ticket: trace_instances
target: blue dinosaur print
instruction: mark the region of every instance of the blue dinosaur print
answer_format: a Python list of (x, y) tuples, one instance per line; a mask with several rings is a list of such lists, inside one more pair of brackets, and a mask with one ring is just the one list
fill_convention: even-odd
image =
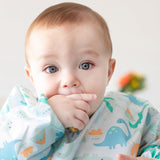
[(125, 134), (121, 128), (116, 126), (112, 126), (108, 131), (105, 137), (104, 141), (98, 144), (93, 144), (96, 146), (109, 146), (109, 149), (113, 149), (112, 148), (114, 149), (117, 144), (120, 144), (122, 147), (124, 143), (125, 146), (127, 146), (127, 141), (131, 138), (131, 134), (127, 124), (126, 123), (123, 119), (119, 119), (118, 118), (117, 123), (123, 123), (126, 127), (128, 131), (128, 136)]
[(124, 96), (128, 98), (129, 98), (130, 101), (135, 104), (139, 106), (143, 106), (145, 102), (143, 101), (138, 100), (136, 97), (130, 94)]
[(15, 148), (15, 144), (19, 142), (20, 141), (22, 140), (15, 140), (8, 143), (6, 142), (5, 141), (4, 146), (3, 148), (0, 148), (0, 159), (9, 160), (18, 160), (16, 155)]
[(20, 103), (23, 105), (27, 106), (27, 103), (21, 100)]
[(72, 132), (69, 128), (68, 131), (72, 138), (75, 136), (80, 134), (80, 131), (76, 132)]
[(63, 132), (58, 132), (60, 133), (56, 133), (56, 137), (57, 135), (56, 140), (56, 141), (61, 138), (64, 134)]
[(146, 126), (148, 126), (149, 125), (151, 121), (151, 116), (149, 112), (147, 115), (146, 122)]

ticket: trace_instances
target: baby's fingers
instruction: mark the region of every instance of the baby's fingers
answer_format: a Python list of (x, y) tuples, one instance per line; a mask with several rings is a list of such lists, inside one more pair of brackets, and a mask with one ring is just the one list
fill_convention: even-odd
[(153, 160), (151, 158), (139, 157), (135, 157), (127, 155), (121, 154), (117, 154), (117, 156), (118, 160)]
[(75, 119), (73, 123), (74, 123), (73, 126), (74, 127), (80, 130), (81, 130), (88, 124), (89, 120), (89, 119), (88, 115), (84, 112), (80, 110), (74, 114), (75, 118)]
[(91, 101), (96, 100), (97, 97), (96, 94), (73, 94), (66, 97), (76, 100), (78, 100)]
[(118, 160), (136, 160), (136, 158), (134, 157), (122, 154), (117, 154), (117, 156)]
[(87, 113), (88, 115), (90, 113), (91, 107), (90, 106), (86, 101), (82, 100), (76, 100), (75, 103), (76, 108), (81, 110)]

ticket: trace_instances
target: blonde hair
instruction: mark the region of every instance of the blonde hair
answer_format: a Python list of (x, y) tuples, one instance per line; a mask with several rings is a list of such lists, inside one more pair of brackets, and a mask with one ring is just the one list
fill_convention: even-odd
[(102, 16), (99, 15), (99, 14), (88, 7), (81, 4), (73, 3), (68, 3), (70, 2), (67, 3), (61, 3), (50, 7), (45, 10), (33, 21), (28, 30), (26, 35), (25, 46), (25, 53), (26, 61), (28, 64), (27, 49), (27, 45), (30, 37), (33, 31), (34, 30), (38, 28), (48, 28), (62, 25), (66, 23), (71, 23), (78, 24), (87, 21), (93, 21), (98, 23), (102, 29), (104, 33), (104, 38), (106, 43), (107, 49), (110, 55), (112, 54), (112, 44), (110, 36), (108, 27), (105, 21)]

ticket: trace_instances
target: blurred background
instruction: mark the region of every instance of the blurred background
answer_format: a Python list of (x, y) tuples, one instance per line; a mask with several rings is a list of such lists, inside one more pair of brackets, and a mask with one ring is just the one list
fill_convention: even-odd
[[(118, 91), (121, 89), (118, 84), (121, 78), (122, 77), (129, 73), (135, 72), (142, 76), (145, 80), (145, 88), (134, 93), (135, 95), (149, 100), (156, 108), (160, 110), (160, 60), (160, 0), (133, 0), (135, 1), (122, 0), (70, 0), (70, 2), (75, 2), (84, 4), (90, 7), (102, 15), (107, 22), (109, 27), (113, 44), (113, 56), (117, 62), (114, 74), (106, 91)], [(0, 0), (0, 97), (3, 98), (7, 97), (12, 88), (17, 84), (21, 84), (32, 90), (31, 84), (24, 72), (25, 61), (24, 56), (24, 41), (26, 32), (30, 24), (39, 13), (49, 6), (62, 2), (69, 2), (65, 0), (26, 0), (28, 1), (16, 0), (12, 1), (6, 0)]]

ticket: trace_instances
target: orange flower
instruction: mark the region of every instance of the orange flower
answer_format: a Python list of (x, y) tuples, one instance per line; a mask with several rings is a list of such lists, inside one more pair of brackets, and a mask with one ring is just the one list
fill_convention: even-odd
[(131, 72), (123, 76), (119, 79), (118, 84), (120, 88), (121, 93), (122, 92), (133, 93), (138, 90), (141, 90), (145, 88), (145, 78), (140, 74), (138, 74), (134, 72)]
[(124, 86), (128, 85), (131, 79), (131, 77), (134, 75), (132, 73), (128, 73), (128, 74), (120, 78), (119, 82), (118, 83), (120, 87), (124, 87)]

